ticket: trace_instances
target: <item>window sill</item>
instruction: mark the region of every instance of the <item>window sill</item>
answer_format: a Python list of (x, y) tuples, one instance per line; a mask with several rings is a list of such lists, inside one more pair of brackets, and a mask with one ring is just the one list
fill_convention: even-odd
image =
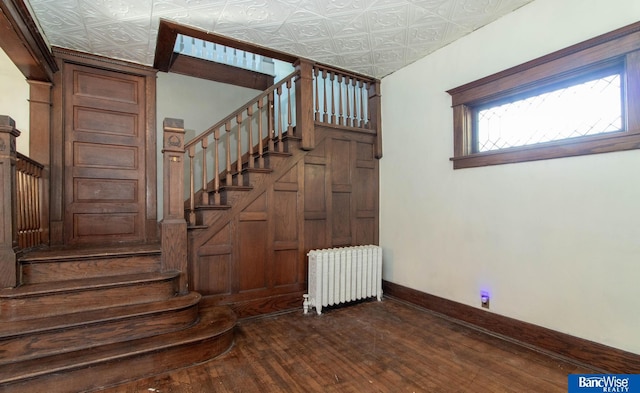
[(621, 151), (636, 149), (640, 149), (640, 130), (632, 133), (626, 132), (605, 135), (584, 137), (567, 140), (531, 145), (454, 157), (450, 158), (453, 163), (453, 169), (460, 169), (540, 160)]

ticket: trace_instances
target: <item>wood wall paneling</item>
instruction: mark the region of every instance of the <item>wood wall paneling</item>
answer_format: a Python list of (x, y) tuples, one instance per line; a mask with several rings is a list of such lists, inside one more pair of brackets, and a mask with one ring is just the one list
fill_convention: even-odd
[(344, 131), (321, 131), (314, 150), (301, 152), (292, 165), (265, 180), (259, 187), (265, 187), (259, 195), (256, 191), (253, 202), (247, 199), (245, 208), (232, 207), (229, 213), (229, 225), (206, 241), (193, 256), (195, 268), (194, 289), (208, 296), (212, 303), (232, 303), (243, 313), (254, 314), (277, 304), (292, 304), (290, 298), (306, 289), (307, 273), (307, 252), (312, 249), (377, 243), (378, 187), (377, 160), (373, 157), (375, 136)]
[(235, 275), (235, 271), (232, 264), (232, 254), (233, 250), (232, 241), (232, 226), (230, 222), (219, 231), (204, 245), (197, 250), (192, 250), (198, 253), (197, 257), (190, 258), (198, 262), (195, 266), (191, 266), (189, 270), (192, 274), (192, 280), (191, 287), (198, 291), (204, 295), (211, 295), (232, 294), (232, 288), (231, 284)]
[(239, 239), (238, 267), (240, 272), (239, 292), (268, 288), (268, 282), (267, 278), (269, 257), (268, 252), (268, 246), (266, 237), (267, 231), (267, 224), (266, 220), (253, 220), (249, 221), (240, 221), (238, 229), (240, 234)]

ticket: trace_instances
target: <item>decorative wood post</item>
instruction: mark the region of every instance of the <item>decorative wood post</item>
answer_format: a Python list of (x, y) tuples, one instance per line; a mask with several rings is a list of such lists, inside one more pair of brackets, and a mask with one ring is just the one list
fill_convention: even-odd
[(183, 196), (184, 184), (184, 164), (183, 159), (185, 155), (184, 142), (184, 122), (180, 119), (165, 118), (163, 122), (163, 176), (164, 180), (163, 193), (163, 218), (161, 222), (162, 241), (162, 271), (176, 270), (180, 271), (179, 292), (183, 294), (188, 292), (187, 235), (187, 225), (184, 215), (184, 200)]
[(15, 127), (15, 121), (8, 116), (0, 115), (0, 227), (0, 288), (13, 287), (19, 285), (16, 254), (17, 246), (17, 230), (16, 213), (17, 209), (16, 200), (16, 176), (15, 172), (16, 158), (16, 138), (21, 134)]
[(296, 133), (302, 137), (301, 146), (303, 150), (313, 150), (315, 147), (315, 132), (313, 100), (313, 64), (306, 60), (300, 59), (294, 65), (299, 73), (295, 82), (296, 112)]
[(376, 131), (376, 139), (374, 156), (378, 159), (382, 158), (382, 134), (381, 111), (381, 96), (380, 81), (376, 79), (369, 84), (368, 100), (369, 116), (369, 128)]
[(45, 166), (41, 178), (42, 183), (40, 201), (40, 221), (42, 230), (41, 237), (42, 244), (50, 244), (49, 205), (50, 196), (49, 187), (51, 156), (51, 109), (52, 105), (51, 96), (52, 83), (33, 80), (27, 80), (30, 87), (29, 109), (30, 115), (29, 146), (29, 157)]

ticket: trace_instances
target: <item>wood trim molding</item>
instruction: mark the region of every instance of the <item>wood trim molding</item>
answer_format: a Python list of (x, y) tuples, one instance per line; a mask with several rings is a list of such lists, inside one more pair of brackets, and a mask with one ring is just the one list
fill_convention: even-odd
[(488, 331), (493, 334), (539, 351), (566, 358), (606, 373), (635, 374), (640, 373), (640, 354), (635, 354), (529, 323), (496, 314), (466, 305), (383, 280), (383, 294), (438, 313)]
[(53, 82), (53, 75), (58, 69), (49, 48), (34, 21), (28, 8), (23, 0), (5, 0), (0, 3), (0, 46), (25, 77), (26, 79), (47, 82)]
[[(454, 169), (466, 168), (603, 153), (640, 148), (640, 118), (637, 107), (640, 102), (638, 86), (640, 75), (640, 22), (638, 22), (547, 55), (447, 91), (451, 95), (453, 112), (454, 155), (451, 159)], [(476, 131), (473, 118), (475, 113), (487, 105), (497, 105), (510, 100), (515, 100), (573, 84), (600, 76), (620, 74), (626, 85), (622, 102), (623, 119), (620, 132), (590, 135), (481, 152), (477, 151)]]
[(265, 90), (274, 84), (274, 78), (269, 75), (224, 64), (210, 61), (193, 57), (174, 53), (174, 59), (170, 68), (171, 72), (203, 79), (244, 87), (261, 91)]
[(601, 35), (554, 52), (499, 72), (455, 88), (446, 91), (451, 95), (456, 95), (461, 93), (487, 84), (509, 76), (518, 74), (522, 72), (542, 65), (574, 54), (618, 39), (635, 33), (640, 32), (640, 22), (632, 24)]
[(183, 25), (163, 19), (160, 19), (155, 55), (154, 68), (165, 72), (169, 71), (174, 60), (173, 51), (177, 34), (180, 34), (211, 42), (233, 48), (280, 60), (285, 62), (294, 63), (298, 58), (289, 54), (231, 38), (225, 36), (200, 29)]
[(131, 62), (106, 57), (54, 46), (52, 48), (52, 52), (55, 58), (61, 59), (67, 62), (84, 65), (121, 72), (144, 76), (150, 76), (155, 78), (157, 71), (151, 67)]

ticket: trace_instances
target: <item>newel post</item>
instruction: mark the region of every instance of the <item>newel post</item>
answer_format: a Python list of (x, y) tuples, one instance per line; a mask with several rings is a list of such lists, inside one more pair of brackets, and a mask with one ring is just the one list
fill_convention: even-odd
[(369, 129), (375, 130), (376, 132), (375, 153), (374, 151), (375, 158), (379, 159), (382, 158), (382, 133), (381, 110), (381, 89), (379, 80), (375, 80), (369, 84), (368, 98), (369, 118)]
[(17, 218), (16, 213), (17, 209), (16, 190), (16, 138), (21, 134), (15, 127), (15, 121), (8, 116), (0, 115), (0, 227), (0, 288), (13, 287), (19, 285), (16, 253), (18, 245), (17, 236)]
[(315, 128), (314, 119), (313, 96), (313, 63), (303, 59), (299, 59), (294, 65), (299, 73), (295, 82), (296, 112), (296, 133), (302, 137), (301, 146), (303, 150), (313, 150), (315, 146)]
[(163, 122), (163, 177), (164, 181), (163, 192), (163, 218), (161, 222), (162, 262), (163, 271), (175, 270), (180, 271), (179, 290), (181, 294), (188, 292), (187, 237), (187, 225), (184, 215), (184, 201), (183, 197), (184, 183), (184, 122), (180, 119), (165, 118)]

